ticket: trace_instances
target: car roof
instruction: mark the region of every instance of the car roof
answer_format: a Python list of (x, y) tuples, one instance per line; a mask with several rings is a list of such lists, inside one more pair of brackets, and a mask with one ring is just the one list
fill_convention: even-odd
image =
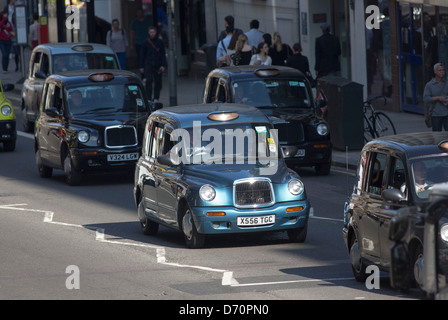
[(212, 113), (216, 113), (229, 112), (238, 113), (238, 118), (236, 119), (220, 123), (269, 123), (269, 120), (263, 112), (254, 107), (240, 104), (224, 103), (213, 103), (209, 104), (194, 104), (171, 107), (167, 107), (156, 111), (151, 114), (151, 117), (155, 117), (159, 119), (166, 119), (166, 121), (170, 123), (176, 128), (182, 128), (193, 127), (193, 121), (200, 121), (202, 125), (216, 124), (221, 122), (208, 119), (207, 116)]
[(411, 158), (424, 155), (442, 153), (444, 152), (438, 147), (439, 143), (445, 140), (448, 140), (448, 132), (443, 131), (441, 132), (426, 132), (410, 133), (387, 136), (375, 139), (366, 144), (365, 149), (380, 149), (384, 147), (390, 149), (392, 148), (406, 153), (408, 158)]
[[(66, 85), (75, 85), (84, 84), (88, 82), (92, 83), (87, 79), (90, 75), (99, 73), (100, 74), (109, 73), (114, 75), (114, 80), (118, 80), (122, 82), (127, 82), (129, 81), (142, 83), (140, 79), (135, 73), (126, 70), (110, 69), (90, 69), (88, 70), (84, 70), (68, 71), (50, 75), (47, 79), (56, 79), (62, 82)], [(108, 84), (108, 81), (104, 82)]]
[[(305, 78), (304, 74), (298, 70), (290, 67), (282, 66), (262, 66), (244, 65), (239, 66), (231, 66), (222, 68), (218, 68), (211, 71), (210, 74), (222, 73), (235, 79), (240, 78), (240, 79), (247, 78), (254, 78), (261, 79), (265, 78), (286, 77), (300, 77)], [(261, 70), (278, 70), (280, 74), (272, 76), (256, 76), (255, 71)]]
[[(43, 49), (48, 50), (52, 55), (72, 53), (114, 53), (114, 51), (109, 47), (107, 45), (95, 43), (69, 43), (48, 43), (39, 45), (33, 50)], [(84, 48), (88, 50), (75, 50), (78, 49), (82, 49)], [(87, 49), (91, 47), (93, 49)]]

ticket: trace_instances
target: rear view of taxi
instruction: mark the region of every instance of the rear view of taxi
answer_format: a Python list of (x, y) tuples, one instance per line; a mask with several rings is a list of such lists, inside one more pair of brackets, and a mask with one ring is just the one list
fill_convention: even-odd
[(144, 233), (150, 235), (156, 234), (160, 224), (182, 231), (188, 248), (204, 247), (206, 236), (217, 235), (274, 231), (286, 231), (291, 241), (304, 242), (306, 237), (309, 211), (310, 206), (303, 183), (297, 173), (287, 168), (278, 145), (276, 134), (264, 113), (249, 105), (226, 104), (193, 105), (167, 108), (152, 113), (147, 122), (144, 137), (142, 154), (136, 168), (134, 188), (134, 195), (138, 210), (138, 216)]

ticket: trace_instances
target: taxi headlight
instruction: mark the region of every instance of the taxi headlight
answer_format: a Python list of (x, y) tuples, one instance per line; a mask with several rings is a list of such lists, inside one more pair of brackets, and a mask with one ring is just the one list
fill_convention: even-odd
[(84, 143), (88, 142), (90, 138), (90, 134), (86, 131), (82, 130), (83, 131), (79, 131), (77, 136), (78, 140), (82, 143)]
[(440, 229), (440, 235), (443, 241), (448, 242), (448, 223), (444, 223)]
[(328, 134), (328, 126), (324, 123), (320, 123), (316, 128), (318, 134), (322, 136), (324, 136)]
[(300, 180), (294, 179), (288, 183), (288, 189), (290, 193), (294, 195), (298, 195), (302, 193), (304, 188), (304, 187), (303, 183)]
[(5, 116), (9, 116), (12, 112), (12, 110), (10, 106), (9, 105), (5, 105), (1, 107), (1, 113)]
[(216, 192), (214, 188), (211, 185), (207, 184), (205, 185), (204, 185), (200, 188), (199, 193), (200, 197), (205, 201), (211, 201), (215, 198), (216, 194)]

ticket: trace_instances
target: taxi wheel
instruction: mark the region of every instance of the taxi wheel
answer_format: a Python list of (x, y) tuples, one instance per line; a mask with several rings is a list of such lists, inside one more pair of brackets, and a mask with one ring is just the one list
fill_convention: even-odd
[(366, 266), (362, 259), (360, 252), (358, 240), (357, 239), (355, 234), (354, 237), (350, 246), (350, 259), (351, 261), (353, 274), (355, 278), (358, 282), (363, 282), (367, 279), (366, 270)]
[(36, 161), (36, 165), (37, 165), (40, 177), (45, 178), (49, 178), (52, 176), (53, 168), (43, 165), (42, 162), (40, 155), (40, 151), (38, 149), (35, 154)]
[(182, 231), (183, 231), (186, 244), (188, 247), (193, 249), (198, 248), (202, 248), (205, 243), (205, 236), (198, 233), (194, 223), (191, 210), (187, 206), (182, 217)]
[(138, 215), (140, 218), (141, 229), (144, 235), (155, 235), (158, 233), (159, 225), (158, 223), (152, 221), (147, 217), (146, 216), (144, 212), (144, 201), (142, 200), (139, 205), (138, 207), (139, 213)]
[(305, 241), (307, 234), (307, 229), (308, 225), (307, 223), (304, 227), (295, 229), (287, 230), (288, 237), (291, 242), (296, 242), (301, 243), (305, 242)]
[(71, 161), (70, 153), (67, 153), (67, 154), (64, 160), (64, 169), (66, 176), (66, 181), (68, 185), (73, 186), (79, 185), (81, 181), (81, 173), (77, 170), (74, 168), (72, 160)]
[(413, 276), (413, 280), (412, 278), (415, 287), (419, 289), (423, 290), (424, 285), (423, 280), (423, 267), (424, 263), (423, 250), (423, 246), (420, 244), (418, 244), (412, 256), (412, 262), (411, 266), (413, 266), (413, 272), (411, 273)]

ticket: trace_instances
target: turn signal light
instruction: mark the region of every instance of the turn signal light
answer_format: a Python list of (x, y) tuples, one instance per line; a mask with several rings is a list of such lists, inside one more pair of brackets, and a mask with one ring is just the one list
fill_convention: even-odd
[(291, 207), (286, 209), (286, 212), (290, 213), (291, 212), (296, 212), (301, 211), (305, 208), (302, 206), (299, 206), (295, 207)]
[(210, 217), (224, 216), (226, 215), (225, 212), (207, 212), (206, 215)]

